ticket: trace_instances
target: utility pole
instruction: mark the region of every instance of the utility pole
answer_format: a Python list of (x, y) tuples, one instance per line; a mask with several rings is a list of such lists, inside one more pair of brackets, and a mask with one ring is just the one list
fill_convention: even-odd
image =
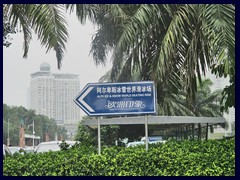
[(10, 142), (9, 133), (9, 117), (8, 119), (8, 135), (7, 142), (7, 146), (10, 146)]
[(34, 129), (34, 119), (33, 122), (33, 148), (34, 146), (34, 138), (35, 134)]
[(34, 138), (35, 134), (34, 127), (34, 119), (33, 122), (30, 126), (29, 124), (28, 127), (31, 126), (33, 127), (33, 133), (32, 131), (33, 137), (33, 144), (32, 142), (34, 148)]

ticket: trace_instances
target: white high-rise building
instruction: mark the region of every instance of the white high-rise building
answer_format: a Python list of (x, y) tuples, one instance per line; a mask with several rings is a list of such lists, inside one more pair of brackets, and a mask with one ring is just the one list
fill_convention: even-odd
[(50, 72), (50, 65), (47, 63), (42, 63), (40, 66), (40, 71), (31, 74), (30, 91), (30, 108), (36, 111), (37, 114), (42, 114), (54, 119), (55, 119), (58, 125), (77, 124), (80, 119), (80, 108), (74, 103), (74, 99), (80, 91), (80, 86), (79, 75), (71, 74), (60, 74)]
[(55, 118), (58, 124), (75, 124), (76, 120), (80, 120), (80, 108), (74, 103), (74, 99), (80, 91), (79, 75), (69, 74), (53, 74), (54, 80), (54, 86), (55, 102), (54, 107), (55, 105)]

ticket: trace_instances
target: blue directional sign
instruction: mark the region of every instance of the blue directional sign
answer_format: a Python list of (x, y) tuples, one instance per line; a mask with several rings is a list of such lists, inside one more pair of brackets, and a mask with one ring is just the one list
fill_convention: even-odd
[(155, 86), (152, 81), (145, 81), (141, 82), (136, 82), (114, 83), (90, 83), (85, 86), (79, 94), (73, 101), (85, 112), (90, 116), (98, 116), (117, 115), (140, 114), (156, 114), (156, 95)]

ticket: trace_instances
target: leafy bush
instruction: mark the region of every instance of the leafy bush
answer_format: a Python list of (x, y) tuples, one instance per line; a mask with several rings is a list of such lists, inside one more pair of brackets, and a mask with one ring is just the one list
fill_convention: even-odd
[(128, 148), (118, 147), (102, 147), (102, 151), (101, 155), (97, 155), (97, 149), (92, 146), (86, 146), (82, 145), (73, 147), (66, 151), (48, 152), (47, 153), (18, 155), (13, 157), (8, 157), (3, 160), (3, 175), (6, 176), (235, 176), (235, 139), (228, 140), (223, 139), (221, 140), (217, 140), (199, 141), (195, 140), (177, 141), (172, 140), (164, 144), (150, 144), (148, 152), (147, 153), (144, 146), (140, 146)]

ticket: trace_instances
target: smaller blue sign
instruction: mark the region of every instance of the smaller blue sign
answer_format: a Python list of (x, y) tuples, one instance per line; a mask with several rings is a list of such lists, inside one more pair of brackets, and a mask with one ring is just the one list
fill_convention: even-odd
[(91, 116), (99, 116), (116, 115), (139, 114), (156, 114), (156, 97), (155, 92), (156, 94), (154, 83), (151, 81), (145, 81), (143, 82), (136, 82), (114, 83), (91, 83), (87, 84), (75, 99), (75, 103), (84, 111)]

